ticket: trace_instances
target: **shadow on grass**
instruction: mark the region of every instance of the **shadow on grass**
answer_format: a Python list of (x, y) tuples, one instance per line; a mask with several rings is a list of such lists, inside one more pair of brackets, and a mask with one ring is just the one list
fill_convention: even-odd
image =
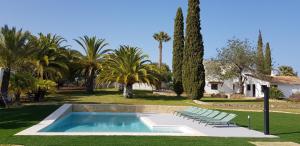
[[(97, 96), (95, 97), (107, 96), (107, 98), (116, 98), (117, 96), (121, 97), (123, 93), (115, 90), (101, 90), (95, 91), (95, 92), (90, 94), (85, 92), (84, 90), (80, 91), (76, 90), (78, 91), (61, 91), (56, 95), (49, 96), (46, 100), (47, 101), (67, 102), (78, 102), (80, 103), (82, 98), (90, 96)], [(188, 98), (182, 97), (173, 96), (153, 95), (152, 91), (147, 91), (135, 90), (134, 93), (134, 97), (129, 99), (153, 100), (157, 100), (172, 101), (186, 100)], [(90, 103), (102, 103), (100, 102), (89, 102)], [(88, 103), (88, 102), (84, 102), (84, 103)]]
[(200, 101), (207, 102), (221, 102), (219, 103), (226, 102), (234, 103), (237, 102), (247, 102), (245, 103), (250, 102), (248, 103), (253, 102), (260, 103), (263, 101), (259, 100), (237, 100), (223, 99), (224, 100), (220, 99), (215, 99), (217, 100), (211, 99), (205, 99)]
[(24, 128), (32, 125), (38, 123), (38, 122), (46, 117), (56, 109), (60, 106), (58, 105), (45, 105), (43, 106), (26, 106), (18, 108), (2, 109), (0, 111), (1, 118), (0, 119), (0, 129), (9, 129)]

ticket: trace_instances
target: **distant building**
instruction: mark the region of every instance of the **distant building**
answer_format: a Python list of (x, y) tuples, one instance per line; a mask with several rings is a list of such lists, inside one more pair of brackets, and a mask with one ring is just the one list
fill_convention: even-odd
[[(296, 93), (300, 93), (300, 78), (296, 77), (286, 76), (270, 76), (258, 77), (254, 75), (250, 74), (244, 74), (244, 86), (244, 95), (247, 97), (251, 97), (260, 98), (264, 97), (263, 88), (264, 86), (271, 87), (275, 87), (279, 89), (283, 93), (285, 98), (287, 98)], [(220, 81), (208, 80), (206, 81), (205, 92), (208, 94), (220, 94), (218, 93), (227, 94), (233, 94), (238, 92), (239, 88), (238, 83), (238, 79), (234, 79), (230, 80)]]

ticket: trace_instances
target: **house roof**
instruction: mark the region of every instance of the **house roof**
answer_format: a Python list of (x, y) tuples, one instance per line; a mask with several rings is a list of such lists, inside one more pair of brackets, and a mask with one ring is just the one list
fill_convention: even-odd
[(250, 74), (246, 74), (244, 75), (259, 79), (265, 81), (267, 81), (271, 83), (278, 84), (285, 84), (296, 85), (300, 85), (300, 79), (299, 77), (291, 76), (259, 76), (261, 77), (254, 75)]

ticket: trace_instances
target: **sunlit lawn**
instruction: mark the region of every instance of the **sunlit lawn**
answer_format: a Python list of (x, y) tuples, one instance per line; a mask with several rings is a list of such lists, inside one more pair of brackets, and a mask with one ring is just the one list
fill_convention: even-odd
[[(248, 141), (291, 141), (300, 143), (300, 115), (275, 113), (271, 113), (270, 117), (271, 123), (271, 133), (281, 137), (280, 138), (272, 139), (260, 139), (238, 138), (203, 137), (155, 137), (144, 136), (140, 137), (132, 136), (14, 136), (14, 134), (37, 123), (59, 107), (59, 105), (40, 105), (38, 106), (25, 106), (20, 108), (6, 109), (0, 109), (0, 144), (21, 144), (27, 146), (64, 146), (68, 145), (77, 146), (100, 146), (105, 145), (112, 146), (116, 145), (135, 146), (179, 146), (188, 145), (227, 146), (227, 145), (234, 146), (239, 146), (241, 145), (246, 146), (251, 145)], [(240, 126), (248, 126), (247, 117), (250, 114), (252, 118), (252, 125), (254, 129), (262, 131), (263, 129), (263, 113), (251, 112), (246, 112), (228, 111), (238, 114), (236, 121)]]
[(89, 103), (110, 104), (119, 104), (150, 105), (187, 105), (185, 106), (192, 105), (196, 105), (193, 101), (184, 97), (169, 96), (153, 95), (151, 91), (135, 91), (134, 94), (135, 94), (134, 98), (128, 99), (127, 99), (123, 97), (121, 92), (119, 92), (115, 89), (101, 89), (103, 90), (98, 90), (93, 94), (86, 94), (85, 92), (81, 91), (62, 91), (56, 94), (50, 96), (45, 100), (50, 101), (62, 102), (81, 103)]

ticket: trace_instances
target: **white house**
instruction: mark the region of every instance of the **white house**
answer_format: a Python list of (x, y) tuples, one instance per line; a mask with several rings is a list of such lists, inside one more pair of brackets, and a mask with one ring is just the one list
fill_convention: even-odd
[[(247, 97), (251, 97), (260, 98), (264, 97), (264, 95), (263, 90), (264, 86), (271, 87), (271, 86), (276, 87), (281, 91), (283, 92), (285, 98), (287, 98), (296, 93), (300, 93), (300, 78), (296, 77), (284, 76), (272, 76), (258, 77), (254, 75), (250, 74), (244, 74), (244, 95)], [(230, 94), (237, 93), (238, 89), (238, 79), (229, 80), (221, 81), (216, 81), (208, 79), (207, 79), (205, 88), (205, 92), (209, 94), (220, 94), (218, 93), (226, 94)]]
[(278, 88), (283, 93), (285, 98), (287, 98), (296, 93), (300, 93), (300, 78), (296, 77), (286, 76), (267, 76), (263, 78), (254, 76), (249, 74), (246, 74), (245, 77), (246, 78), (244, 86), (245, 87), (244, 90), (245, 95), (249, 97), (255, 97), (259, 98), (264, 96), (263, 91), (264, 90), (262, 90), (264, 86), (270, 87), (272, 86)]

